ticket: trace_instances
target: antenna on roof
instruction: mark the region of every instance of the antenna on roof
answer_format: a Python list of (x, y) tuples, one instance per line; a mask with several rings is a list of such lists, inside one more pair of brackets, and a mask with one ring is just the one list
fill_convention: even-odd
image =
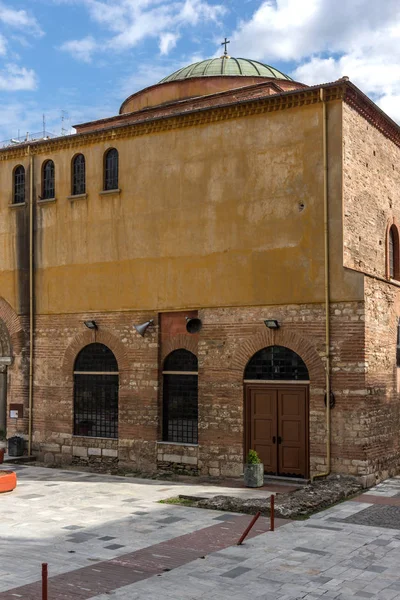
[(43, 138), (47, 137), (46, 136), (46, 118), (44, 113), (43, 115)]
[(61, 120), (62, 124), (61, 131), (61, 135), (63, 135), (64, 136), (68, 134), (68, 128), (67, 130), (64, 126), (65, 122), (69, 117), (68, 112), (64, 110), (61, 110)]

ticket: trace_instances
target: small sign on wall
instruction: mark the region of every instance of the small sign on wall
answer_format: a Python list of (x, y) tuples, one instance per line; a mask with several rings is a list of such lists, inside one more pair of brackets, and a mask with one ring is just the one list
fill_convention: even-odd
[(15, 404), (10, 404), (10, 410), (9, 412), (10, 418), (23, 418), (23, 404), (17, 404), (13, 403)]

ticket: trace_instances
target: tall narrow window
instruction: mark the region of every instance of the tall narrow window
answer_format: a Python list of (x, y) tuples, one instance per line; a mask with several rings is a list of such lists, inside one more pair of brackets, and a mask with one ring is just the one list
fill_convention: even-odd
[(85, 158), (83, 154), (78, 154), (73, 158), (72, 169), (72, 194), (75, 195), (85, 194), (86, 190), (85, 162)]
[(52, 160), (48, 160), (43, 164), (42, 177), (42, 199), (50, 199), (55, 198), (55, 170), (54, 163)]
[(119, 381), (118, 366), (115, 356), (107, 346), (99, 343), (92, 343), (83, 348), (76, 358), (74, 369), (74, 434), (93, 437), (118, 438), (118, 395)]
[(14, 172), (13, 191), (13, 203), (16, 204), (25, 202), (25, 171), (24, 166), (20, 165), (15, 168)]
[(399, 234), (396, 225), (391, 225), (388, 236), (388, 265), (389, 277), (392, 279), (400, 280), (400, 266), (399, 243)]
[(108, 150), (105, 156), (104, 163), (104, 190), (113, 190), (118, 189), (118, 151), (113, 148)]
[(198, 440), (198, 361), (195, 355), (184, 349), (178, 349), (168, 355), (164, 362), (163, 379), (163, 441), (197, 444)]

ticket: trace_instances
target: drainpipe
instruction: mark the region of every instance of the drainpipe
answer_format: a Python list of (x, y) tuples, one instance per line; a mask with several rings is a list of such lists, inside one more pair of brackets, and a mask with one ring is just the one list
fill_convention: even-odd
[(33, 357), (34, 305), (34, 275), (33, 254), (34, 242), (33, 244), (34, 230), (33, 210), (34, 188), (34, 163), (30, 145), (28, 147), (30, 180), (29, 187), (29, 409), (28, 432), (28, 455), (31, 456), (32, 452), (32, 435), (33, 413)]
[(329, 263), (329, 234), (328, 191), (328, 159), (327, 136), (327, 110), (323, 87), (320, 90), (320, 100), (322, 103), (322, 112), (323, 116), (322, 120), (323, 138), (323, 166), (324, 210), (324, 274), (325, 308), (325, 356), (326, 362), (325, 366), (326, 372), (326, 456), (327, 468), (325, 472), (316, 474), (312, 479), (328, 476), (331, 471), (331, 429), (330, 406), (330, 321), (329, 313), (330, 309)]

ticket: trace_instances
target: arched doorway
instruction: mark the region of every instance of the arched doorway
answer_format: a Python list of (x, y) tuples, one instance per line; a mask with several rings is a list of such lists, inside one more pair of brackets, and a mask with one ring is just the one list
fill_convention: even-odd
[(309, 465), (308, 405), (309, 395), (309, 375), (307, 367), (299, 355), (284, 346), (270, 346), (259, 351), (250, 360), (246, 367), (244, 376), (245, 410), (245, 453), (251, 448), (257, 451), (263, 463), (267, 474), (296, 477), (308, 477)]

